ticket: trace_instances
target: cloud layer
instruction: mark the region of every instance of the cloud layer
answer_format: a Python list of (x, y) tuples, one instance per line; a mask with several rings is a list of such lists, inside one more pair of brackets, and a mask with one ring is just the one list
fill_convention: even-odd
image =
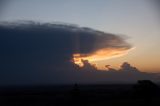
[(64, 77), (69, 78), (68, 73), (71, 73), (67, 70), (72, 70), (76, 67), (72, 60), (73, 58), (73, 54), (79, 54), (85, 57), (93, 54), (101, 50), (112, 50), (117, 51), (121, 50), (126, 51), (130, 49), (131, 45), (126, 42), (123, 38), (114, 34), (108, 33), (103, 32), (95, 30), (89, 28), (79, 27), (75, 25), (57, 24), (41, 23), (37, 23), (30, 21), (31, 22), (13, 23), (9, 23), (5, 22), (1, 23), (0, 28), (0, 48), (1, 52), (0, 53), (0, 65), (1, 63), (0, 70), (0, 75), (1, 79), (2, 79), (0, 83), (13, 82), (18, 80), (18, 83), (22, 83), (26, 82), (27, 83), (31, 81), (38, 82), (43, 82), (44, 80), (52, 82), (51, 80), (56, 79), (56, 81), (64, 80)]

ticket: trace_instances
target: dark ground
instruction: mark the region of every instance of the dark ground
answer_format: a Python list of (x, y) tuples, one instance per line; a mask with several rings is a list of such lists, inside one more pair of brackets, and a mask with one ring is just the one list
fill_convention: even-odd
[(80, 85), (74, 84), (76, 85), (66, 85), (46, 86), (35, 86), (7, 87), (1, 87), (0, 92), (0, 106), (77, 106), (75, 105), (82, 106), (133, 106), (138, 106), (142, 105), (151, 106), (160, 106), (160, 95), (158, 86), (154, 88), (154, 87), (143, 86), (136, 84), (116, 84), (96, 85)]

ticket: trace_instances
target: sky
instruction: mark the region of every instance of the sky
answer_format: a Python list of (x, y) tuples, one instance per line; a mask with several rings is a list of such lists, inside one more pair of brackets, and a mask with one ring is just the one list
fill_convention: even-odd
[(93, 62), (100, 68), (104, 68), (105, 65), (108, 64), (115, 68), (116, 68), (122, 63), (126, 61), (135, 66), (142, 71), (147, 72), (160, 72), (160, 64), (159, 66), (160, 61), (159, 56), (160, 58), (160, 46), (159, 48), (160, 42), (159, 43), (160, 35), (160, 24), (159, 19), (160, 17), (158, 3), (156, 3), (156, 0), (91, 0), (34, 0), (7, 0), (1, 2), (0, 21), (11, 21), (30, 20), (38, 22), (45, 22), (49, 23), (54, 22), (62, 23), (75, 24), (81, 27), (87, 27), (91, 28), (108, 33), (124, 36), (127, 41), (132, 44), (134, 49), (130, 51), (125, 55), (113, 58)]

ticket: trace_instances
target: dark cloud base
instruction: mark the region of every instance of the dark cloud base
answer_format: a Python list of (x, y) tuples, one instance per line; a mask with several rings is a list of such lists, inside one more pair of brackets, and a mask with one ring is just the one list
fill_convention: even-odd
[[(0, 79), (1, 77), (0, 83), (1, 85), (14, 84), (12, 85), (19, 84), (44, 84), (67, 83), (73, 83), (77, 82), (86, 83), (97, 83), (111, 81), (111, 82), (115, 81), (119, 81), (123, 76), (118, 78), (119, 74), (117, 73), (110, 74), (105, 72), (91, 71), (76, 71), (80, 68), (71, 61), (74, 53), (79, 53), (87, 55), (101, 49), (107, 48), (112, 49), (120, 49), (122, 48), (127, 50), (131, 48), (132, 46), (126, 42), (123, 38), (114, 34), (107, 33), (87, 28), (70, 25), (53, 24), (45, 23), (43, 24), (30, 21), (31, 22), (15, 23), (2, 22), (0, 26)], [(129, 80), (124, 79), (125, 82)]]

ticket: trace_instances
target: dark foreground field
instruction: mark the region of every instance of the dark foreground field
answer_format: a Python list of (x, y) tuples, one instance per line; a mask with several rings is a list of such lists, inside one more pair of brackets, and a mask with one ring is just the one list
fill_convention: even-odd
[(156, 87), (148, 87), (151, 85), (144, 85), (146, 84), (138, 85), (138, 87), (134, 84), (116, 84), (96, 85), (80, 85), (74, 84), (76, 85), (66, 85), (46, 86), (35, 86), (7, 87), (1, 87), (0, 92), (0, 106), (77, 106), (75, 105), (82, 106), (137, 106), (141, 105), (154, 106), (160, 106), (160, 101), (159, 103), (160, 98), (158, 85), (156, 89)]

